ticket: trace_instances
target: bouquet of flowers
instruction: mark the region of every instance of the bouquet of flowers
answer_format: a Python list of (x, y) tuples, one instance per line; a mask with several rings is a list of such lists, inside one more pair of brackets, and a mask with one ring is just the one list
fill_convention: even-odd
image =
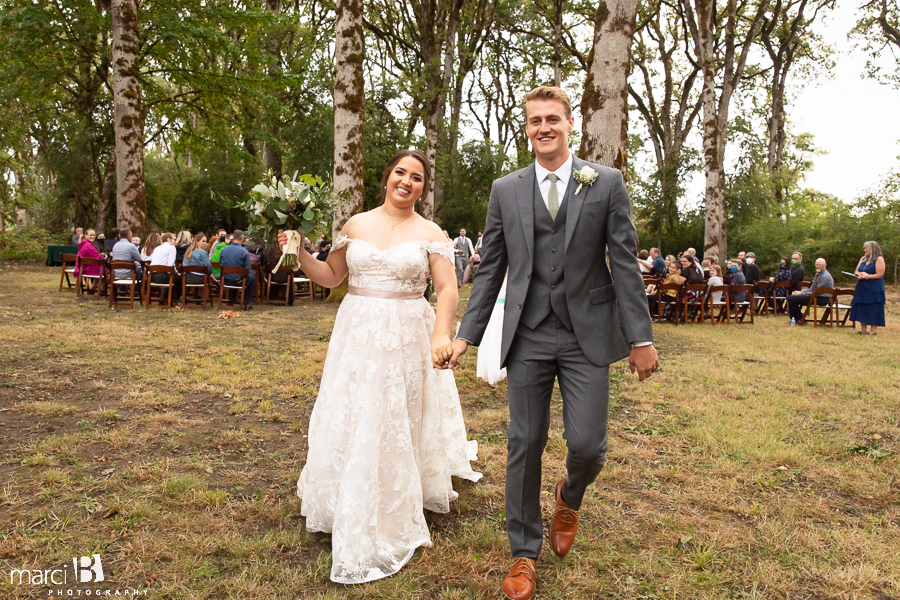
[(298, 176), (297, 171), (289, 181), (279, 181), (270, 169), (263, 181), (252, 188), (249, 198), (225, 203), (230, 207), (243, 210), (248, 213), (249, 221), (248, 231), (255, 236), (260, 236), (264, 239), (271, 239), (279, 228), (285, 230), (288, 240), (280, 260), (273, 270), (282, 265), (294, 271), (299, 265), (299, 253), (301, 249), (301, 233), (305, 235), (330, 223), (335, 199), (330, 185), (317, 176), (306, 174)]

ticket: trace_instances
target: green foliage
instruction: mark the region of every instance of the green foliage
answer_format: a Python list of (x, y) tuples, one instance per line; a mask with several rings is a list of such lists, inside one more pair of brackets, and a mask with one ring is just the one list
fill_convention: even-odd
[(70, 243), (65, 234), (53, 236), (44, 230), (30, 227), (19, 230), (0, 233), (0, 260), (43, 260), (47, 253), (47, 245), (60, 245)]

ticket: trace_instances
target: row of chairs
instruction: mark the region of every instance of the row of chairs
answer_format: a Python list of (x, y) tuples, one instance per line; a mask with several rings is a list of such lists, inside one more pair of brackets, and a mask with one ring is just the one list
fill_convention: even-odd
[[(701, 324), (708, 320), (711, 325), (722, 324), (754, 324), (754, 317), (770, 314), (788, 314), (787, 298), (791, 288), (791, 282), (758, 282), (754, 284), (709, 286), (705, 284), (661, 284), (656, 287), (657, 321), (687, 324)], [(804, 309), (801, 322), (813, 321), (814, 326), (846, 327), (851, 306), (840, 299), (848, 296), (852, 298), (854, 290), (839, 288), (820, 288), (815, 295), (811, 295)], [(828, 294), (830, 299), (827, 305), (820, 306), (816, 301), (816, 296)], [(787, 293), (783, 296), (775, 294), (775, 289), (786, 288)], [(798, 289), (807, 289), (811, 283), (803, 282)], [(745, 296), (744, 300), (737, 303), (736, 298), (743, 292)], [(674, 300), (663, 302), (663, 297), (673, 298), (674, 293)], [(719, 300), (713, 300), (718, 292)], [(855, 323), (851, 322), (850, 326), (855, 328)]]
[[(173, 292), (180, 287), (182, 308), (204, 308), (213, 305), (216, 298), (220, 310), (225, 306), (244, 309), (248, 293), (261, 302), (286, 305), (297, 299), (324, 299), (326, 291), (304, 276), (281, 266), (277, 271), (267, 272), (258, 264), (253, 266), (257, 276), (256, 290), (247, 290), (249, 269), (221, 266), (217, 262), (212, 263), (213, 268), (220, 269), (220, 275), (240, 275), (240, 285), (224, 284), (224, 277), (218, 280), (207, 274), (204, 267), (177, 265), (177, 272), (175, 267), (151, 266), (148, 261), (142, 261), (140, 278), (135, 262), (96, 259), (68, 254), (61, 254), (62, 264), (59, 291), (73, 291), (77, 296), (98, 299), (104, 294), (108, 295), (110, 309), (117, 306), (134, 308), (135, 299), (147, 308), (154, 306), (172, 308)], [(76, 258), (82, 267), (98, 266), (103, 275), (86, 275), (83, 268), (75, 275)], [(197, 275), (203, 282), (189, 283), (187, 274)], [(130, 271), (126, 278), (114, 278), (117, 271)], [(164, 276), (154, 278), (155, 273)], [(178, 273), (183, 274), (179, 282)], [(281, 287), (284, 294), (278, 293)], [(283, 274), (280, 278), (275, 273)]]

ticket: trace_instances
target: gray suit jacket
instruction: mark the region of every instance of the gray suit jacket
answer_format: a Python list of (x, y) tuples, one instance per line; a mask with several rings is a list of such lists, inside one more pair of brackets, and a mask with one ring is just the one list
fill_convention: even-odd
[[(586, 357), (593, 364), (604, 366), (628, 356), (631, 344), (638, 341), (652, 341), (652, 327), (642, 279), (637, 261), (637, 237), (632, 215), (632, 209), (621, 174), (618, 170), (600, 166), (574, 157), (572, 169), (577, 170), (588, 164), (598, 173), (597, 181), (574, 196), (578, 184), (572, 177), (564, 201), (568, 202), (565, 241), (565, 279), (566, 299), (575, 334)], [(504, 366), (517, 329), (528, 290), (534, 261), (534, 205), (535, 169), (533, 164), (493, 182), (483, 240), (483, 260), (458, 335), (476, 346), (480, 343), (508, 268), (508, 276), (500, 362)], [(607, 266), (606, 251), (608, 247), (610, 270)]]

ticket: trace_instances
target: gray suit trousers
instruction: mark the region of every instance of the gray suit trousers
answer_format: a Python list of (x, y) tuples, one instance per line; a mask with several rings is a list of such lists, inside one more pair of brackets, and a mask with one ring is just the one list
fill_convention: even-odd
[(566, 462), (567, 475), (562, 494), (565, 501), (575, 510), (579, 509), (587, 486), (595, 480), (605, 463), (608, 446), (607, 424), (608, 412), (609, 367), (596, 365), (587, 360), (573, 332), (565, 328), (552, 312), (533, 330), (522, 324), (518, 327), (507, 361), (510, 422), (508, 433), (508, 454), (506, 488), (506, 517), (512, 557), (538, 558), (543, 540), (543, 522), (540, 504), (542, 454), (547, 443), (550, 418), (550, 403), (554, 380), (558, 378), (563, 402), (564, 435), (568, 450)]

